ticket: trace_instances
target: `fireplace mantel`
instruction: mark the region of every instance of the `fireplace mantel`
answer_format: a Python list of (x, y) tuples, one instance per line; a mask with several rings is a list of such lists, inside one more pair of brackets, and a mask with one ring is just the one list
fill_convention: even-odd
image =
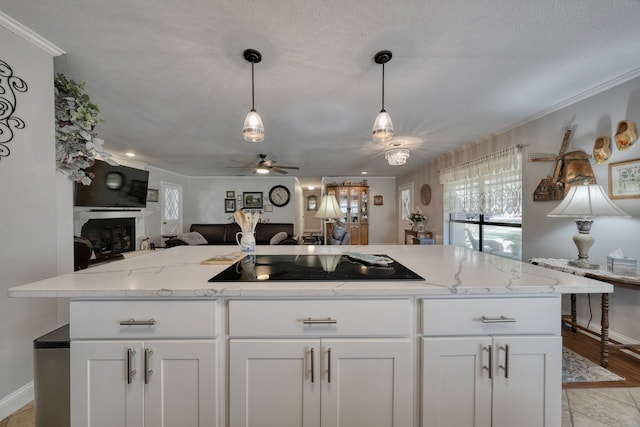
[(144, 209), (140, 210), (125, 210), (127, 209), (119, 210), (90, 210), (78, 208), (74, 208), (74, 219), (79, 220), (99, 219), (122, 218), (143, 218), (151, 215), (155, 213), (154, 211)]

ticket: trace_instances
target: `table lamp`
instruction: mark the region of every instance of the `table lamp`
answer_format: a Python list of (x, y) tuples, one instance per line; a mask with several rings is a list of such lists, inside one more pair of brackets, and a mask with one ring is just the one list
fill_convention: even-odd
[(576, 223), (578, 233), (573, 236), (573, 240), (578, 250), (578, 258), (567, 263), (572, 266), (587, 269), (597, 269), (600, 265), (590, 263), (588, 257), (588, 251), (594, 242), (594, 238), (589, 234), (594, 218), (617, 217), (631, 218), (628, 214), (614, 205), (612, 201), (608, 198), (602, 186), (598, 185), (589, 185), (586, 180), (583, 185), (576, 185), (571, 187), (568, 193), (563, 200), (557, 207), (547, 214), (548, 217), (577, 218)]
[(341, 218), (343, 214), (337, 201), (334, 195), (326, 195), (322, 197), (321, 203), (315, 216), (317, 218), (323, 218), (323, 224), (324, 244), (327, 245), (326, 221), (327, 219), (331, 220), (332, 219)]

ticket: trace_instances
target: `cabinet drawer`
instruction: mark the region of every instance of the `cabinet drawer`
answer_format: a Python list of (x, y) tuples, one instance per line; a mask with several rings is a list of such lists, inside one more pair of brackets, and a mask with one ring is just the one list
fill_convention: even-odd
[[(118, 339), (137, 338), (195, 338), (212, 337), (217, 334), (216, 315), (216, 300), (199, 300), (187, 301), (181, 300), (145, 301), (119, 301), (110, 300), (106, 301), (70, 301), (70, 338), (75, 339), (103, 339), (114, 338)], [(120, 324), (128, 321), (145, 323), (152, 319), (151, 325), (145, 324), (132, 325)]]
[(436, 299), (423, 299), (421, 306), (422, 331), (424, 335), (487, 335), (510, 334), (560, 334), (561, 301), (559, 297), (521, 298)]
[(229, 335), (235, 337), (249, 337), (328, 336), (408, 336), (411, 329), (411, 305), (409, 300), (401, 299), (386, 299), (384, 300), (270, 300), (266, 301), (246, 300), (233, 300), (229, 302)]

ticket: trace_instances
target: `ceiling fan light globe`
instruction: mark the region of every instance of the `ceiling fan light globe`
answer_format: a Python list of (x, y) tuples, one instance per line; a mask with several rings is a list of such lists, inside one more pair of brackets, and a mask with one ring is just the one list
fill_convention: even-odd
[(262, 167), (260, 167), (255, 170), (257, 174), (267, 174), (269, 173), (269, 169)]
[(243, 131), (243, 137), (245, 141), (252, 142), (262, 142), (264, 139), (264, 126), (262, 120), (260, 116), (255, 110), (251, 110), (247, 115), (244, 122)]
[(394, 133), (393, 125), (389, 114), (383, 109), (377, 116), (374, 123), (373, 127), (372, 136), (375, 141), (384, 141), (393, 137)]

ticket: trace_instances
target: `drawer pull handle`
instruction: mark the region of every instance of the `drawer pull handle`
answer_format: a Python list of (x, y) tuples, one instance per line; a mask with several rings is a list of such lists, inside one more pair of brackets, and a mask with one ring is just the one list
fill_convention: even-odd
[(315, 319), (310, 317), (302, 320), (303, 324), (336, 324), (338, 320), (332, 319), (330, 317), (323, 319)]
[(482, 323), (503, 323), (516, 322), (516, 319), (502, 315), (498, 317), (490, 317), (482, 316), (481, 319)]
[(127, 351), (126, 370), (127, 370), (126, 374), (127, 378), (127, 384), (131, 384), (133, 380), (133, 376), (136, 374), (136, 370), (132, 368), (133, 366), (132, 359), (133, 357), (136, 353), (136, 351), (128, 347)]
[(150, 377), (153, 373), (153, 370), (150, 369), (150, 358), (153, 353), (154, 352), (150, 349), (146, 348), (144, 352), (144, 382), (145, 384), (149, 384)]
[(132, 318), (128, 320), (121, 321), (118, 323), (122, 326), (152, 326), (156, 325), (156, 319), (152, 318), (148, 320), (136, 320)]

